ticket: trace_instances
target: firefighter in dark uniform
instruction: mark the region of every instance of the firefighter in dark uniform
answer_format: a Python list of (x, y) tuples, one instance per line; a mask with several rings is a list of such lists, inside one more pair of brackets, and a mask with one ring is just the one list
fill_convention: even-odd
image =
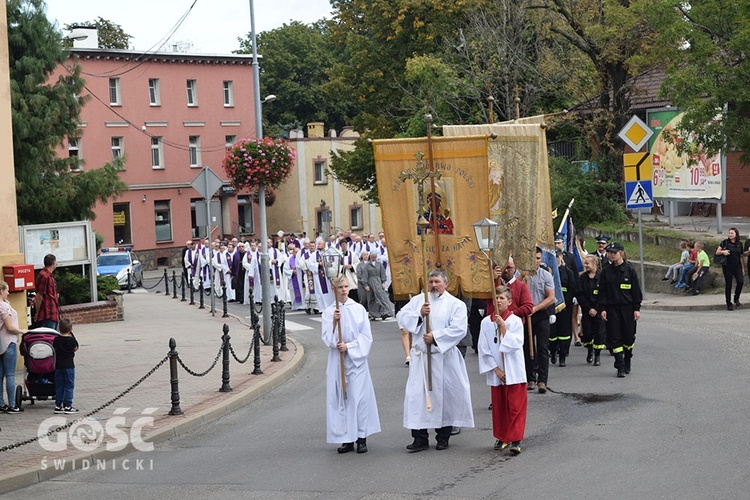
[(598, 235), (596, 238), (596, 243), (597, 247), (596, 250), (595, 255), (599, 258), (602, 269), (608, 266), (610, 262), (607, 258), (605, 247), (609, 244), (610, 237), (605, 235)]
[(614, 366), (617, 370), (617, 377), (621, 378), (630, 373), (632, 353), (634, 347), (636, 330), (636, 323), (640, 316), (640, 310), (642, 299), (642, 295), (637, 274), (632, 265), (625, 260), (624, 249), (623, 245), (617, 241), (609, 244), (606, 248), (611, 264), (602, 270), (600, 281), (599, 302), (602, 309), (601, 316), (604, 321), (607, 335), (607, 343), (612, 350), (615, 358)]
[(578, 277), (578, 288), (576, 297), (581, 308), (582, 337), (583, 344), (587, 349), (586, 362), (600, 367), (600, 351), (605, 348), (605, 340), (606, 334), (604, 324), (601, 318), (601, 308), (599, 304), (599, 286), (601, 274), (601, 265), (600, 260), (596, 255), (590, 254), (584, 258), (584, 272)]
[(554, 242), (555, 246), (555, 251), (560, 250), (562, 253), (564, 265), (577, 274), (578, 272), (578, 268), (573, 255), (565, 249), (565, 244), (564, 235), (559, 232), (555, 234)]
[(564, 297), (565, 307), (561, 310), (556, 312), (556, 322), (550, 326), (550, 339), (549, 344), (551, 364), (555, 364), (557, 356), (559, 355), (559, 367), (565, 367), (569, 352), (572, 335), (572, 326), (573, 300), (576, 294), (577, 286), (577, 274), (565, 265), (563, 261), (564, 256), (562, 250), (558, 248), (556, 252), (561, 288)]

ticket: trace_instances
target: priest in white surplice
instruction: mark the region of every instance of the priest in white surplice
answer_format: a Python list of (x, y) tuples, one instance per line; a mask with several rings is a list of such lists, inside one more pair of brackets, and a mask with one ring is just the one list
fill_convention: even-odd
[[(447, 279), (444, 271), (437, 269), (430, 272), (428, 277), (429, 303), (425, 303), (424, 294), (415, 295), (396, 315), (399, 326), (412, 334), (411, 360), (405, 394), (403, 425), (411, 431), (414, 442), (406, 447), (411, 452), (423, 451), (429, 448), (427, 428), (437, 429), (437, 450), (447, 450), (452, 427), (474, 427), (469, 380), (464, 360), (456, 346), (464, 337), (468, 328), (466, 305), (446, 291)], [(427, 344), (432, 349), (432, 392), (427, 390)], [(429, 314), (430, 331), (426, 331), (425, 317)], [(428, 409), (427, 393), (431, 407)]]
[[(327, 443), (342, 443), (337, 452), (342, 453), (353, 451), (355, 440), (357, 444), (357, 453), (367, 453), (366, 437), (381, 431), (374, 390), (367, 360), (373, 340), (366, 310), (359, 304), (348, 297), (349, 287), (347, 278), (340, 277), (333, 280), (334, 291), (337, 295), (340, 303), (338, 312), (334, 303), (325, 310), (322, 317), (322, 340), (329, 349), (326, 375)], [(346, 398), (344, 398), (341, 376), (341, 353), (343, 353), (346, 388)], [(339, 342), (337, 325), (340, 321), (343, 341)]]

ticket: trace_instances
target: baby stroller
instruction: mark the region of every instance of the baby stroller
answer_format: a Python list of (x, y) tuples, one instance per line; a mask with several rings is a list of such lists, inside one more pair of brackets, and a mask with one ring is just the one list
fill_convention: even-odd
[(24, 393), (22, 386), (17, 386), (15, 398), (16, 404), (20, 409), (23, 400), (29, 401), (32, 406), (36, 400), (46, 400), (55, 397), (55, 351), (53, 346), (54, 340), (59, 334), (56, 330), (43, 327), (27, 331), (22, 337), (20, 347), (20, 352), (23, 357), (26, 370), (25, 382), (26, 392)]

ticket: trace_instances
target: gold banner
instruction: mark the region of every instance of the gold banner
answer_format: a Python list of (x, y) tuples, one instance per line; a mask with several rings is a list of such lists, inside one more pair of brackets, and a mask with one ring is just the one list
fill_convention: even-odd
[[(387, 238), (394, 293), (398, 299), (421, 293), (422, 263), (422, 237), (424, 240), (427, 270), (440, 266), (449, 277), (448, 290), (455, 294), (460, 286), (463, 293), (470, 295), (486, 295), (490, 286), (486, 261), (477, 248), (472, 224), (487, 216), (489, 212), (488, 177), (488, 137), (432, 138), (432, 154), (434, 167), (442, 176), (437, 180), (428, 178), (424, 180), (424, 211), (419, 211), (418, 180), (404, 178), (403, 173), (418, 170), (421, 161), (429, 168), (427, 138), (373, 141), (378, 189), (385, 233)], [(430, 228), (425, 235), (418, 234), (417, 221), (418, 211), (426, 219), (437, 226), (437, 234)], [(436, 209), (433, 215), (431, 205), (433, 180)]]
[(499, 242), (494, 255), (495, 261), (503, 263), (512, 252), (517, 268), (533, 273), (536, 269), (534, 248), (538, 245), (552, 248), (554, 233), (552, 217), (550, 186), (545, 132), (539, 123), (543, 117), (531, 117), (517, 122), (507, 122), (489, 125), (443, 126), (443, 134), (455, 138), (469, 134), (495, 134), (495, 138), (489, 141), (488, 151), (489, 161), (488, 183), (489, 187), (489, 218), (499, 224)]

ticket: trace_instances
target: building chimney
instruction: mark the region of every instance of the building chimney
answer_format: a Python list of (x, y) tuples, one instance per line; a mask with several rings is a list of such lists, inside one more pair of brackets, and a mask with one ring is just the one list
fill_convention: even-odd
[(324, 138), (324, 122), (311, 122), (307, 124), (308, 131), (308, 135), (307, 133), (308, 138)]
[(73, 41), (73, 48), (89, 48), (98, 49), (98, 31), (96, 27), (76, 26), (72, 26), (67, 38)]

